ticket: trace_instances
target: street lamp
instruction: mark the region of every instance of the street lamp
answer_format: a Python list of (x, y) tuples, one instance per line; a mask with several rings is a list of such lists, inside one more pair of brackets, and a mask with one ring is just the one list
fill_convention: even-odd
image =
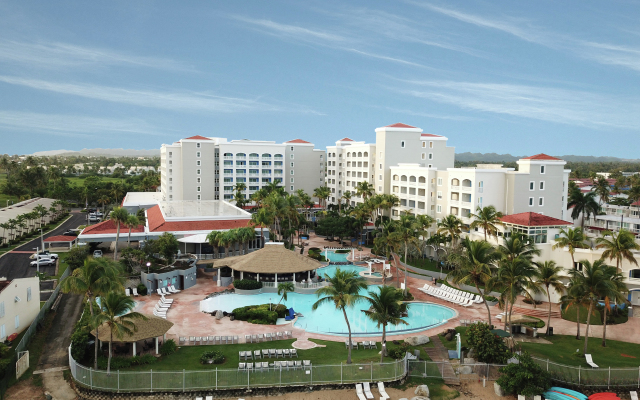
[(147, 272), (149, 275), (149, 269), (151, 265), (151, 263), (149, 262), (147, 262), (146, 265), (148, 269), (148, 272)]

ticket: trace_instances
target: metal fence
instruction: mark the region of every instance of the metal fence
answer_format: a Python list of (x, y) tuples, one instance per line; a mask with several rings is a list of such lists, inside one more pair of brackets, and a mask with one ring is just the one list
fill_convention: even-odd
[(452, 364), (447, 361), (436, 361), (408, 360), (408, 372), (409, 376), (426, 378), (457, 379), (463, 380), (467, 379), (471, 380), (484, 379), (494, 381), (500, 376), (499, 369), (505, 365), (480, 363), (466, 364)]
[(605, 387), (609, 388), (613, 386), (631, 386), (640, 388), (640, 367), (630, 368), (596, 368), (576, 366), (571, 366), (555, 363), (546, 359), (542, 359), (533, 357), (534, 361), (551, 374), (552, 379), (559, 382), (575, 385), (582, 386)]
[(303, 368), (270, 368), (247, 370), (212, 368), (208, 370), (196, 371), (152, 371), (111, 371), (110, 375), (103, 370), (95, 370), (79, 364), (73, 359), (69, 347), (69, 362), (71, 374), (76, 383), (93, 390), (124, 392), (185, 391), (250, 388), (261, 388), (289, 386), (341, 384), (369, 381), (392, 381), (402, 378), (407, 372), (407, 361), (403, 359), (388, 363), (349, 364), (312, 366)]

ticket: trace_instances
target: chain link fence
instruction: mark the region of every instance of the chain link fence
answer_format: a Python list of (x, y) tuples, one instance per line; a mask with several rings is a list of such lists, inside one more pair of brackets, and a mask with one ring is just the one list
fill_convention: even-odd
[(543, 359), (532, 357), (535, 362), (551, 374), (552, 378), (556, 381), (569, 384), (581, 386), (604, 387), (608, 388), (617, 386), (634, 387), (640, 388), (640, 366), (635, 368), (596, 368), (576, 366), (570, 366), (553, 362), (547, 359)]
[(434, 361), (410, 360), (408, 363), (408, 374), (413, 377), (432, 378), (470, 380), (484, 379), (492, 381), (497, 379), (500, 376), (499, 369), (505, 365), (497, 364), (476, 363), (468, 364), (452, 364), (447, 361)]

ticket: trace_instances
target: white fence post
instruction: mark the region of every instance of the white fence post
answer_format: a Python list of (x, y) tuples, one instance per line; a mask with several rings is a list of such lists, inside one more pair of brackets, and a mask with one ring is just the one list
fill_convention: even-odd
[(581, 366), (579, 366), (579, 380), (578, 384), (580, 385), (581, 381)]
[(549, 359), (547, 359), (547, 373), (549, 370)]
[[(340, 365), (341, 369), (340, 367), (341, 374), (340, 378), (340, 383), (343, 384), (343, 364), (342, 361)], [(640, 384), (640, 376), (639, 378), (639, 386)]]
[(373, 363), (372, 361), (370, 365), (371, 371), (371, 382), (373, 382)]
[(216, 366), (216, 390), (218, 390), (218, 369)]
[(152, 393), (153, 389), (153, 373), (151, 368), (150, 370), (150, 390)]
[(250, 386), (250, 372), (248, 368), (247, 370), (247, 387), (249, 390)]
[(610, 385), (611, 371), (611, 367), (609, 367), (609, 371), (608, 382), (608, 390)]
[(120, 386), (120, 378), (119, 380), (120, 373), (118, 368), (117, 373), (117, 382), (118, 392), (119, 394)]
[(638, 388), (640, 388), (640, 367), (639, 365), (639, 369), (638, 384)]
[(185, 391), (186, 377), (186, 372), (184, 368), (183, 370), (183, 392)]
[(91, 366), (90, 369), (90, 388), (93, 389), (92, 380), (92, 371), (93, 373)]

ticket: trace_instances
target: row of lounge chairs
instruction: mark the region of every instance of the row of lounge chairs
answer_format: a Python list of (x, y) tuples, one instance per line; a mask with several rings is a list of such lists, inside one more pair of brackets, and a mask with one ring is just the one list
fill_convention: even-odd
[[(365, 382), (361, 384), (356, 384), (356, 393), (359, 400), (375, 399), (371, 390), (369, 382)], [(385, 400), (391, 398), (386, 392), (383, 382), (378, 382), (378, 390), (380, 394), (380, 400)]]
[(283, 332), (279, 332), (262, 334), (252, 335), (245, 335), (245, 343), (255, 343), (269, 341), (286, 339), (287, 338), (292, 338), (292, 331), (285, 331)]
[(300, 361), (274, 361), (274, 363), (264, 362), (256, 362), (254, 367), (254, 363), (239, 363), (238, 370), (242, 371), (244, 370), (253, 371), (268, 370), (269, 368), (282, 369), (295, 369), (299, 368), (310, 369), (312, 365), (310, 360), (304, 360)]
[(167, 299), (163, 296), (161, 296), (161, 298), (156, 305), (153, 312), (154, 315), (165, 319), (167, 318), (167, 312), (171, 306), (174, 300), (172, 299)]
[[(362, 346), (364, 350), (365, 349), (377, 349), (377, 343), (374, 341), (367, 341), (359, 342), (359, 344), (356, 340), (356, 342), (352, 342), (352, 348), (359, 349), (359, 346)], [(349, 340), (345, 340), (345, 348), (349, 348)]]
[(188, 344), (193, 345), (205, 345), (228, 344), (239, 344), (239, 336), (205, 336), (203, 337), (189, 337), (187, 341), (187, 337), (179, 337), (179, 344), (182, 345)]
[(139, 296), (139, 294), (137, 290), (137, 287), (135, 287), (131, 289), (127, 288), (125, 288), (125, 292), (126, 296)]
[(176, 289), (173, 285), (169, 285), (166, 287), (164, 287), (156, 289), (158, 294), (162, 296), (167, 295), (175, 294), (180, 292), (180, 290)]
[(272, 358), (289, 358), (298, 357), (297, 349), (262, 349), (264, 350), (244, 351), (239, 351), (239, 358), (246, 360), (250, 359), (267, 358), (267, 357)]
[(429, 295), (466, 307), (468, 307), (476, 303), (482, 303), (482, 299), (480, 295), (476, 295), (466, 292), (444, 285), (440, 287), (434, 287), (426, 283), (422, 288), (417, 289)]

